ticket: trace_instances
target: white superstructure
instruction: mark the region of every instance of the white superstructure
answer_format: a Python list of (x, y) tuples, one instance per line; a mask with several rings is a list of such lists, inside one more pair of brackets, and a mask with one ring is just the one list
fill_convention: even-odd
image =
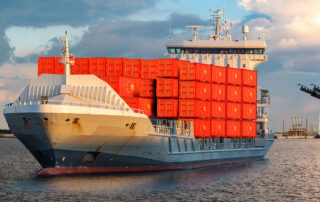
[(247, 40), (247, 35), (250, 29), (245, 24), (243, 27), (243, 32), (244, 36), (242, 40), (232, 40), (232, 36), (227, 32), (225, 36), (220, 35), (222, 23), (221, 24), (222, 11), (218, 9), (215, 13), (214, 17), (215, 25), (215, 35), (210, 35), (208, 40), (199, 40), (198, 37), (197, 29), (204, 26), (186, 26), (192, 28), (193, 28), (193, 40), (169, 40), (166, 45), (169, 57), (194, 62), (214, 65), (228, 67), (249, 69), (253, 69), (261, 63), (267, 61), (267, 55), (265, 54), (266, 44), (264, 40)]

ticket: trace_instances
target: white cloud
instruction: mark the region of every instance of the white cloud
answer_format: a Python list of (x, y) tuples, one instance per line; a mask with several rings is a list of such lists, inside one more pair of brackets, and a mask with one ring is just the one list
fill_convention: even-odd
[(22, 79), (27, 80), (34, 79), (37, 75), (37, 64), (32, 63), (20, 64), (13, 64), (5, 63), (7, 64), (3, 64), (0, 68), (0, 76), (5, 80), (7, 80), (11, 78), (15, 78), (18, 77)]
[(320, 1), (316, 0), (292, 0), (289, 2), (286, 0), (241, 0), (238, 4), (249, 11), (265, 15), (271, 17), (271, 22), (266, 21), (254, 22), (255, 19), (249, 22), (253, 26), (257, 26), (256, 31), (264, 32), (271, 43), (271, 51), (282, 49), (289, 50), (295, 49), (298, 50), (302, 48), (307, 48), (311, 46), (316, 46), (320, 45), (320, 12), (319, 14)]
[(315, 99), (316, 100), (310, 100), (312, 101), (305, 102), (303, 110), (303, 112), (316, 112), (320, 110), (320, 103), (319, 101)]

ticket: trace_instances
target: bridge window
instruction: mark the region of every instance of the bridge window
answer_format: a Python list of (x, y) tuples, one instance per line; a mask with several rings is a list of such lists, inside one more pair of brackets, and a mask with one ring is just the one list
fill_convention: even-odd
[(228, 49), (224, 48), (168, 48), (168, 53), (173, 54), (194, 54), (192, 53), (199, 54), (264, 54), (265, 49), (261, 48), (252, 49), (246, 48), (232, 48)]

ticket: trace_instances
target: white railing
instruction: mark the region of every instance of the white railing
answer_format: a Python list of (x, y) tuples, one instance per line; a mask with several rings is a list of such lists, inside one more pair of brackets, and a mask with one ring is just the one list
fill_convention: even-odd
[(73, 106), (88, 107), (99, 108), (116, 110), (120, 111), (124, 111), (129, 112), (130, 110), (135, 113), (144, 114), (143, 110), (139, 109), (132, 108), (126, 107), (113, 106), (109, 105), (95, 104), (86, 103), (74, 102), (70, 102), (58, 100), (46, 100), (38, 101), (40, 100), (34, 101), (31, 100), (27, 102), (14, 103), (10, 103), (4, 106), (4, 108), (8, 108), (13, 106), (16, 105), (21, 105), (25, 106), (34, 105), (39, 105), (43, 104), (43, 105), (47, 104), (60, 105), (66, 105)]
[(173, 135), (190, 136), (190, 132), (189, 129), (177, 128), (176, 127), (175, 134), (174, 133), (173, 127), (169, 127), (164, 125), (153, 125), (155, 129), (155, 130), (157, 133), (161, 133)]

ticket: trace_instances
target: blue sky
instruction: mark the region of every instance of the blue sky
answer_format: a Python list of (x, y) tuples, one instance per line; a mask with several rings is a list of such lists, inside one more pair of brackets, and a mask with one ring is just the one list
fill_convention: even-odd
[[(289, 5), (286, 0), (159, 0), (116, 0), (70, 0), (66, 1), (32, 0), (20, 0), (0, 1), (0, 107), (9, 102), (13, 101), (24, 86), (36, 77), (37, 67), (37, 56), (56, 56), (60, 54), (62, 44), (59, 38), (65, 30), (69, 31), (71, 42), (71, 52), (80, 57), (122, 57), (155, 58), (164, 57), (165, 50), (164, 45), (168, 37), (168, 20), (172, 20), (173, 37), (181, 39), (191, 39), (192, 33), (183, 26), (194, 24), (209, 25), (209, 9), (224, 8), (226, 17), (234, 22), (231, 31), (236, 39), (240, 37), (241, 25), (245, 23), (250, 27), (249, 38), (263, 37), (267, 40), (269, 61), (256, 68), (259, 72), (259, 85), (270, 89), (272, 106), (270, 123), (278, 131), (282, 131), (282, 120), (285, 120), (288, 129), (290, 116), (301, 115), (309, 119), (309, 123), (318, 122), (318, 113), (320, 109), (319, 101), (299, 91), (297, 84), (319, 84), (320, 42), (320, 11), (318, 11), (320, 4), (317, 0), (291, 0)], [(0, 115), (0, 128), (6, 128), (7, 126), (2, 115)], [(202, 32), (202, 37), (207, 34), (207, 30)]]

